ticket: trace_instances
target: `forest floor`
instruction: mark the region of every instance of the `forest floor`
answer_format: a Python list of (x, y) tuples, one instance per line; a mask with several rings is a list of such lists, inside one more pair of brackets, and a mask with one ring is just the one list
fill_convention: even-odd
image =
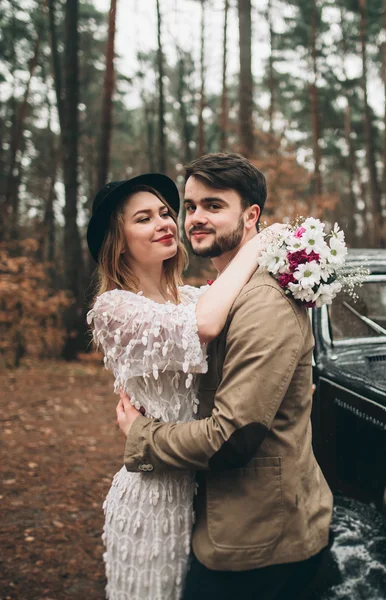
[(103, 369), (100, 362), (80, 362), (75, 363), (47, 362), (36, 364), (27, 364), (16, 370), (4, 370), (0, 375), (0, 479), (0, 600), (84, 600), (103, 600), (105, 586), (102, 537), (103, 521), (102, 505), (114, 474), (121, 467), (124, 447), (124, 438), (117, 428), (115, 417), (116, 396), (112, 392), (112, 375)]
[[(112, 375), (104, 370), (100, 362), (80, 361), (68, 364), (60, 362), (27, 363), (18, 370), (0, 371), (0, 600), (103, 600), (105, 583), (102, 540), (103, 515), (102, 506), (113, 476), (121, 468), (125, 440), (117, 428), (115, 417), (116, 396), (112, 392)], [(386, 596), (386, 519), (373, 508), (343, 497), (336, 497), (332, 529), (335, 536), (330, 581), (323, 582), (314, 600), (384, 600)]]

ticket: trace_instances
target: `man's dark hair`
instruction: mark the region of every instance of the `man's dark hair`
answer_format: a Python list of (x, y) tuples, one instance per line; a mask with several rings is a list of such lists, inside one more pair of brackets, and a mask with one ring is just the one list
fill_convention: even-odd
[(233, 153), (213, 153), (204, 155), (194, 160), (186, 167), (185, 178), (185, 183), (191, 175), (200, 180), (206, 185), (213, 188), (222, 189), (232, 189), (240, 193), (243, 211), (253, 204), (258, 204), (261, 212), (264, 206), (267, 194), (267, 189), (265, 176), (250, 162), (246, 158), (239, 154)]

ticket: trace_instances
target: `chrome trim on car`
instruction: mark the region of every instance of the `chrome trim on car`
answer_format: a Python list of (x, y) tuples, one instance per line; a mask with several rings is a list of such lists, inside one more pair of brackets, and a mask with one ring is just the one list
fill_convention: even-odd
[[(322, 381), (335, 388), (349, 394), (354, 397), (364, 401), (385, 412), (386, 416), (386, 407), (379, 403), (354, 391), (351, 389), (341, 385), (323, 376), (319, 377), (319, 381)], [(337, 398), (335, 395), (334, 402), (336, 403)]]
[[(355, 337), (344, 340), (334, 340), (332, 344), (329, 326), (329, 317), (327, 304), (321, 307), (321, 331), (324, 342), (330, 347), (351, 347), (353, 346), (386, 343), (386, 336), (381, 335), (376, 337)], [(364, 283), (369, 282), (369, 283), (376, 282), (386, 282), (386, 275), (382, 274), (371, 274), (365, 278)]]

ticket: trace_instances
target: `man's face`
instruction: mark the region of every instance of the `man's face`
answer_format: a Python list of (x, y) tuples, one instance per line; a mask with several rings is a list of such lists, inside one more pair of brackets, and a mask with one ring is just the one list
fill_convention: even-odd
[(242, 242), (245, 232), (243, 212), (239, 193), (232, 189), (222, 190), (208, 187), (198, 179), (192, 176), (186, 181), (184, 205), (186, 209), (185, 226), (185, 232), (194, 254), (202, 257), (215, 258), (238, 247)]

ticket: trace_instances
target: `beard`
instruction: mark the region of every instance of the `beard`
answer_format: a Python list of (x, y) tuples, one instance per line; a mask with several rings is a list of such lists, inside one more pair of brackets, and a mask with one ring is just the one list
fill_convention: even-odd
[(241, 215), (236, 226), (237, 227), (228, 233), (216, 236), (213, 242), (209, 247), (201, 248), (194, 248), (190, 240), (188, 240), (194, 255), (204, 258), (214, 258), (222, 255), (222, 254), (233, 250), (239, 246), (242, 240), (244, 232), (244, 221)]

